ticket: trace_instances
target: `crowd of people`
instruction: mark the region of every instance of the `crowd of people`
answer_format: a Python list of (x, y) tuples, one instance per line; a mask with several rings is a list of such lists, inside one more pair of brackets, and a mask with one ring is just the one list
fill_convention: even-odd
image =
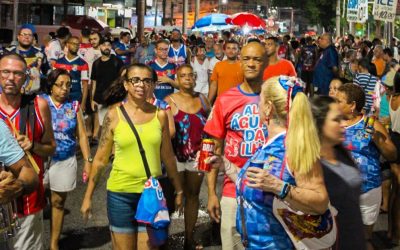
[[(152, 175), (160, 180), (170, 213), (177, 211), (184, 216), (184, 249), (203, 249), (202, 243), (196, 241), (194, 236), (200, 203), (199, 194), (204, 178), (207, 182), (208, 194), (207, 208), (211, 219), (220, 224), (222, 249), (292, 249), (296, 246), (275, 212), (275, 198), (283, 201), (292, 209), (310, 215), (324, 215), (334, 207), (337, 213), (333, 214), (338, 233), (333, 249), (374, 249), (371, 239), (373, 227), (380, 213), (388, 213), (388, 238), (396, 245), (400, 245), (400, 151), (400, 78), (397, 46), (394, 38), (386, 48), (380, 39), (370, 40), (349, 35), (335, 39), (328, 32), (316, 37), (302, 37), (257, 35), (239, 36), (227, 31), (217, 34), (196, 34), (186, 37), (178, 30), (131, 39), (130, 34), (123, 31), (116, 41), (106, 35), (83, 28), (81, 37), (72, 36), (65, 26), (45, 38), (35, 37), (35, 26), (28, 24), (20, 26), (16, 44), (0, 51), (0, 161), (6, 165), (6, 171), (0, 172), (0, 205), (16, 199), (20, 227), (13, 237), (0, 243), (0, 249), (43, 249), (43, 210), (46, 206), (45, 189), (50, 189), (51, 223), (50, 250), (57, 250), (64, 218), (64, 205), (68, 195), (77, 185), (78, 154), (82, 154), (83, 164), (82, 181), (88, 184), (81, 208), (83, 219), (87, 221), (96, 210), (91, 203), (96, 196), (95, 189), (107, 167), (112, 166), (107, 182), (107, 213), (113, 249), (167, 249), (168, 241), (157, 244), (151, 240), (149, 226), (135, 219), (147, 176), (146, 164)], [(214, 156), (205, 160), (213, 167), (206, 173), (198, 170), (198, 155), (204, 138), (212, 139), (215, 144)], [(218, 175), (224, 174), (221, 197), (217, 196)], [(39, 39), (46, 41), (39, 47)]]

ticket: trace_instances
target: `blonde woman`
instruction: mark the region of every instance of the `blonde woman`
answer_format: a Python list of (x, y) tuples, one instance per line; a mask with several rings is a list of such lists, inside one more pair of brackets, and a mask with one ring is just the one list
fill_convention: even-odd
[[(307, 213), (322, 214), (327, 210), (328, 202), (328, 195), (324, 185), (322, 172), (319, 160), (320, 145), (316, 128), (313, 119), (309, 102), (305, 94), (301, 92), (302, 88), (296, 84), (295, 79), (287, 80), (287, 77), (276, 77), (268, 79), (263, 85), (260, 97), (259, 109), (261, 122), (267, 126), (269, 139), (249, 160), (241, 170), (224, 158), (214, 156), (210, 160), (215, 163), (213, 167), (224, 167), (227, 175), (236, 183), (236, 191), (240, 202), (246, 204), (241, 212), (241, 206), (238, 206), (236, 223), (243, 242), (247, 242), (247, 249), (294, 249), (293, 244), (283, 228), (273, 214), (272, 205), (273, 198), (276, 196), (289, 203), (292, 208)], [(251, 161), (263, 161), (263, 168), (249, 166)], [(288, 91), (292, 92), (291, 98), (288, 98)], [(290, 106), (290, 113), (286, 112)], [(241, 221), (244, 215), (244, 223)], [(290, 104), (292, 98), (294, 103)], [(284, 163), (283, 159), (287, 159)]]

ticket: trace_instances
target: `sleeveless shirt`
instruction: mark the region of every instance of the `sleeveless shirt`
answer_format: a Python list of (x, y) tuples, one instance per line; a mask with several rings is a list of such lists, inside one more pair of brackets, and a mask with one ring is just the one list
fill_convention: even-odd
[[(127, 122), (121, 118), (122, 114), (118, 106), (117, 111), (119, 121), (114, 131), (115, 156), (110, 176), (107, 182), (107, 190), (114, 192), (133, 193), (142, 193), (144, 185), (147, 179), (142, 159), (136, 138), (133, 132)], [(158, 109), (153, 118), (149, 121), (143, 124), (134, 124), (137, 130), (144, 149), (146, 153), (146, 156), (152, 176), (156, 177), (161, 175), (161, 152), (160, 152), (162, 136), (162, 128), (158, 118)]]

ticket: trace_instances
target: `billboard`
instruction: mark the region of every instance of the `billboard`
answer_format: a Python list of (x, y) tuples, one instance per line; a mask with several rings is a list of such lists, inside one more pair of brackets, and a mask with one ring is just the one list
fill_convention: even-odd
[(395, 18), (396, 14), (397, 6), (397, 0), (374, 0), (373, 13), (374, 19), (382, 21), (393, 22)]
[(357, 0), (350, 0), (348, 1), (347, 10), (347, 21), (352, 22), (357, 22), (358, 18), (358, 11), (359, 1)]

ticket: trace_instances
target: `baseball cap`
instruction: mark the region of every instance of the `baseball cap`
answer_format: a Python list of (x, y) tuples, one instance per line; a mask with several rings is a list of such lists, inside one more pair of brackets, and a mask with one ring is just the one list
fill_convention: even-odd
[(32, 31), (32, 34), (36, 33), (36, 30), (33, 24), (28, 23), (21, 25), (20, 30), (21, 31), (23, 29), (28, 29)]

